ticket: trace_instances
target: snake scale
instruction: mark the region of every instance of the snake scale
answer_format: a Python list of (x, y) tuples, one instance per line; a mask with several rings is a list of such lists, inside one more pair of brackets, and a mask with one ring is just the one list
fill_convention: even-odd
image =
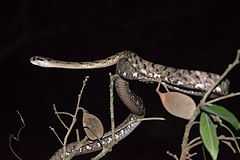
[[(30, 59), (31, 63), (38, 66), (52, 68), (79, 69), (87, 69), (102, 68), (110, 66), (117, 64), (116, 67), (116, 72), (118, 76), (115, 80), (115, 87), (117, 92), (119, 96), (122, 101), (131, 112), (131, 113), (120, 125), (116, 127), (115, 137), (118, 142), (127, 136), (138, 126), (140, 122), (136, 122), (129, 125), (125, 125), (131, 120), (137, 119), (143, 117), (145, 113), (145, 108), (143, 103), (140, 97), (130, 90), (128, 80), (138, 80), (155, 81), (159, 81), (167, 87), (174, 90), (188, 94), (198, 96), (203, 96), (206, 91), (221, 77), (216, 74), (197, 70), (179, 69), (158, 64), (153, 63), (149, 61), (143, 59), (133, 52), (131, 51), (123, 51), (116, 54), (105, 59), (93, 61), (94, 62), (73, 62), (61, 61), (39, 56), (35, 56)], [(75, 154), (76, 155), (84, 154), (101, 150), (101, 145), (98, 141), (94, 141), (88, 140), (87, 143), (76, 151)], [(213, 97), (224, 95), (228, 94), (228, 89), (230, 84), (229, 80), (225, 79), (214, 89), (211, 95)], [(105, 147), (112, 141), (111, 132), (108, 132), (103, 135), (102, 139), (102, 143)], [(63, 148), (60, 148), (49, 160), (62, 160), (63, 152)], [(66, 156), (75, 151), (76, 150), (77, 142), (74, 142), (67, 145), (67, 149)], [(122, 126), (127, 126), (123, 128)]]

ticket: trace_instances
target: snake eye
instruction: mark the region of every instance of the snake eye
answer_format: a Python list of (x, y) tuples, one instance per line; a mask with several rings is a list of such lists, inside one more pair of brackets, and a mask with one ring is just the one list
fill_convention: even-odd
[(32, 62), (40, 59), (36, 56), (34, 56), (30, 58), (31, 63)]
[(45, 60), (40, 57), (35, 56), (34, 55), (33, 60), (38, 61), (43, 61)]

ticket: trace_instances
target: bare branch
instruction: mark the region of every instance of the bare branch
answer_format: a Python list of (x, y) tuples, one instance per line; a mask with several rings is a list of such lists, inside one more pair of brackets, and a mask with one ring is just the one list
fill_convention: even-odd
[[(65, 128), (68, 130), (69, 130), (69, 126), (68, 128), (67, 126), (63, 121), (59, 115), (59, 114), (55, 106), (55, 103), (53, 107), (53, 108), (55, 112), (55, 114), (61, 123), (64, 127)], [(72, 117), (74, 118), (73, 115)], [(62, 112), (61, 111), (61, 113), (62, 113)], [(66, 114), (67, 114), (67, 113), (66, 112)]]
[(21, 120), (22, 125), (18, 131), (17, 134), (17, 136), (15, 136), (12, 134), (10, 134), (9, 141), (9, 147), (12, 153), (20, 160), (22, 160), (14, 150), (12, 147), (12, 139), (14, 139), (16, 141), (20, 141), (20, 134), (23, 129), (24, 127), (25, 129), (25, 125), (26, 126), (23, 118), (19, 111), (17, 109), (17, 112)]
[[(74, 118), (73, 116), (71, 124), (64, 138), (64, 143), (63, 147), (64, 153), (63, 157), (65, 158), (66, 156), (66, 147), (68, 139), (69, 136), (73, 128), (73, 127), (77, 120), (77, 116), (79, 109), (79, 107), (83, 91), (86, 84), (86, 80), (87, 81), (89, 77), (87, 76), (86, 76), (84, 81), (83, 82), (82, 88), (81, 88), (79, 96), (78, 94), (78, 99), (75, 111)], [(77, 139), (79, 139), (78, 137)]]
[(49, 127), (53, 132), (61, 144), (63, 145), (63, 143), (61, 139), (58, 135), (54, 128), (50, 126)]
[(110, 93), (110, 112), (111, 128), (112, 140), (111, 144), (107, 147), (104, 147), (102, 144), (103, 148), (102, 151), (96, 156), (91, 160), (98, 160), (105, 156), (108, 152), (111, 152), (112, 148), (116, 143), (117, 145), (117, 142), (115, 136), (115, 129), (114, 112), (114, 107), (113, 103), (114, 99), (113, 92), (114, 83), (116, 76), (117, 75), (111, 75), (111, 73), (109, 73), (110, 79), (110, 83), (109, 87)]
[(170, 156), (174, 158), (175, 160), (179, 160), (176, 154), (173, 154), (169, 151), (165, 152)]
[(233, 97), (240, 96), (240, 92), (235, 92), (237, 93), (231, 93), (227, 95), (216, 98), (211, 100), (205, 103), (207, 104), (211, 104), (221, 100), (227, 99)]

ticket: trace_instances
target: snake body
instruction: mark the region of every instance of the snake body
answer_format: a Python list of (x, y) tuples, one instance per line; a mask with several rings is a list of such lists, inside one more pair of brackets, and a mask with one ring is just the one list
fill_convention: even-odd
[[(147, 80), (151, 81), (160, 80), (167, 85), (170, 89), (178, 90), (185, 93), (194, 95), (201, 96), (221, 77), (217, 74), (195, 70), (179, 69), (158, 64), (148, 61), (143, 59), (133, 52), (129, 51), (123, 51), (116, 54), (105, 59), (95, 61), (91, 62), (69, 62), (50, 59), (50, 58), (35, 56), (31, 58), (31, 63), (43, 67), (57, 68), (74, 69), (87, 69), (102, 68), (106, 67), (111, 66), (118, 63), (122, 59), (126, 59), (136, 71), (131, 75), (135, 79), (141, 79), (137, 77), (144, 76)], [(224, 95), (228, 93), (229, 81), (226, 79), (221, 83), (214, 89), (213, 94), (220, 95)]]
[[(107, 67), (112, 65), (117, 64), (116, 69), (116, 73), (120, 76), (116, 78), (115, 83), (116, 90), (118, 94), (122, 101), (128, 109), (132, 112), (125, 121), (120, 124), (116, 129), (115, 137), (118, 142), (127, 136), (138, 126), (140, 122), (136, 122), (129, 125), (125, 125), (131, 120), (137, 119), (144, 116), (145, 112), (145, 108), (141, 99), (134, 93), (130, 90), (128, 82), (125, 80), (137, 80), (156, 81), (160, 81), (169, 88), (175, 90), (185, 93), (198, 96), (202, 96), (220, 77), (219, 75), (202, 71), (195, 70), (177, 69), (175, 68), (153, 63), (143, 59), (136, 54), (130, 51), (124, 51), (104, 59), (91, 62), (69, 62), (50, 59), (50, 58), (35, 56), (30, 59), (31, 63), (43, 67), (57, 68), (76, 69), (90, 69)], [(94, 141), (88, 140), (86, 144), (81, 147), (77, 149), (76, 155), (84, 154), (96, 151), (101, 149), (101, 145), (98, 141)], [(226, 78), (213, 90), (212, 97), (227, 94), (229, 86), (229, 82)], [(102, 138), (102, 144), (106, 146), (112, 141), (111, 132), (107, 132)], [(68, 155), (76, 150), (77, 142), (74, 142), (67, 145), (67, 151), (66, 155)], [(63, 150), (61, 147), (52, 157), (51, 160), (62, 160)], [(121, 127), (126, 126), (123, 128)]]

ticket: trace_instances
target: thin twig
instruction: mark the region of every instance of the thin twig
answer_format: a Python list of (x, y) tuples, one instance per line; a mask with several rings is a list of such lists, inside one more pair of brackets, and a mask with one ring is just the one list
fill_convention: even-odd
[[(62, 142), (55, 130), (54, 128), (50, 127), (50, 128), (54, 133), (60, 142), (63, 146), (63, 155), (62, 159), (65, 160), (69, 160), (73, 157), (75, 156), (75, 152), (71, 152), (66, 158), (66, 149), (68, 138), (73, 128), (73, 127), (77, 120), (77, 115), (80, 109), (81, 110), (86, 110), (81, 107), (79, 107), (80, 105), (81, 97), (87, 81), (89, 77), (87, 75), (83, 81), (83, 84), (79, 94), (78, 97), (77, 106), (76, 104), (75, 112), (76, 113), (72, 114), (65, 112), (58, 112), (54, 104), (54, 107), (55, 113), (59, 120), (66, 129), (67, 127), (67, 133), (66, 133), (64, 138), (64, 142)], [(79, 142), (75, 148), (76, 151), (82, 146), (85, 144), (88, 138), (87, 136), (81, 141), (80, 142), (79, 134), (78, 130), (76, 130), (77, 142)], [(72, 121), (69, 128), (66, 124), (65, 126), (65, 124), (59, 115), (61, 114), (66, 115), (67, 115), (72, 117)]]
[(112, 138), (112, 142), (116, 143), (115, 134), (115, 127), (114, 112), (114, 107), (113, 103), (114, 101), (114, 97), (113, 92), (114, 82), (116, 78), (116, 75), (111, 75), (111, 73), (109, 73), (110, 79), (110, 86), (109, 84), (110, 92), (110, 112), (111, 128)]
[(117, 142), (115, 136), (115, 129), (114, 112), (114, 104), (113, 106), (114, 99), (113, 92), (114, 82), (117, 75), (111, 75), (111, 73), (109, 73), (110, 79), (110, 83), (109, 87), (110, 91), (110, 112), (111, 128), (111, 132), (112, 140), (110, 144), (106, 147), (103, 147), (102, 151), (96, 156), (91, 160), (98, 160), (105, 156), (107, 153), (112, 151), (112, 147), (117, 144)]
[(195, 152), (195, 153), (190, 154), (188, 157), (189, 160), (192, 160), (192, 158), (190, 158), (198, 154)]
[[(189, 150), (201, 144), (202, 144), (202, 140), (200, 140), (200, 137), (196, 137), (198, 138), (194, 138), (194, 143), (193, 140), (188, 144), (189, 146), (188, 145), (188, 150)], [(225, 141), (236, 141), (236, 139), (239, 139), (240, 141), (240, 137), (225, 137), (224, 135), (220, 135), (219, 137), (218, 135), (218, 139), (222, 141), (222, 142)], [(191, 142), (191, 146), (190, 144)]]
[(202, 149), (203, 156), (204, 160), (207, 160), (206, 156), (205, 149), (203, 145), (201, 145)]
[(175, 160), (179, 160), (176, 154), (173, 154), (169, 151), (165, 152), (170, 156), (174, 158)]
[(60, 111), (56, 112), (58, 115), (66, 115), (71, 117), (72, 118), (75, 116), (70, 113), (66, 112), (58, 112)]
[(55, 135), (61, 144), (64, 145), (61, 139), (58, 135), (54, 128), (50, 126), (49, 127)]
[(232, 145), (231, 142), (222, 140), (221, 142), (222, 142), (228, 146), (232, 151), (233, 153), (237, 153), (235, 149)]
[(10, 134), (9, 141), (9, 147), (11, 151), (15, 156), (16, 157), (20, 160), (22, 160), (17, 154), (12, 147), (12, 139), (14, 139), (16, 141), (20, 141), (20, 134), (24, 127), (25, 129), (26, 126), (24, 120), (19, 111), (17, 109), (17, 112), (21, 120), (22, 124), (22, 125), (18, 131), (17, 134), (17, 136), (15, 136), (12, 134)]
[(240, 137), (227, 137), (223, 135), (220, 135), (218, 138), (221, 140), (228, 140), (235, 141), (236, 139), (240, 140)]
[(66, 147), (68, 139), (69, 136), (71, 132), (73, 127), (77, 120), (77, 115), (80, 108), (81, 110), (80, 103), (81, 99), (84, 88), (85, 88), (86, 82), (87, 81), (89, 77), (87, 76), (86, 76), (84, 81), (83, 82), (82, 88), (81, 88), (79, 96), (78, 94), (78, 99), (75, 111), (74, 118), (73, 116), (71, 124), (64, 138), (64, 143), (63, 148), (64, 152), (63, 156), (65, 159), (66, 155)]
[(229, 64), (229, 66), (227, 68), (220, 77), (214, 84), (214, 85), (210, 87), (210, 88), (206, 93), (201, 100), (201, 103), (205, 103), (207, 98), (212, 92), (216, 87), (226, 76), (235, 66), (239, 64), (240, 52), (240, 48), (238, 51), (237, 49), (237, 54), (235, 59), (232, 64)]
[(127, 123), (119, 128), (118, 129), (117, 131), (122, 130), (124, 128), (125, 128), (130, 125), (137, 122), (148, 121), (152, 121), (157, 120), (158, 121), (167, 120), (165, 118), (157, 117), (150, 117), (148, 118), (140, 118), (131, 120)]
[(222, 135), (218, 137), (219, 139), (220, 140), (232, 149), (233, 153), (236, 153), (236, 151), (232, 145), (229, 141), (234, 141), (236, 143), (237, 138), (239, 141), (240, 139), (240, 137), (226, 137), (223, 135)]
[(202, 137), (197, 137), (195, 138), (188, 143), (189, 146), (194, 143), (202, 139), (200, 138)]
[(240, 149), (235, 136), (231, 130), (225, 125), (222, 123), (221, 122), (221, 126), (224, 127), (228, 132), (229, 130), (229, 132), (234, 140), (234, 142), (238, 151), (238, 153), (240, 153)]
[(80, 141), (79, 131), (80, 130), (76, 129), (76, 135), (78, 144)]
[(59, 115), (57, 110), (55, 104), (53, 104), (53, 108), (55, 112), (55, 116), (56, 115), (58, 119), (64, 127), (65, 128), (68, 130), (69, 130), (69, 126), (68, 128), (67, 126), (64, 122)]
[(227, 95), (216, 98), (206, 102), (205, 104), (211, 104), (221, 100), (227, 99), (233, 97), (240, 96), (240, 92), (235, 92), (237, 93), (231, 93)]
[(202, 140), (198, 141), (187, 147), (187, 151), (188, 149), (189, 151), (193, 148), (201, 144), (202, 144)]
[(159, 120), (157, 121), (161, 120), (159, 121), (167, 120), (165, 118), (157, 117), (150, 117), (148, 118), (139, 118), (131, 121), (129, 122), (133, 122), (131, 123), (142, 121), (140, 122), (144, 121), (148, 121)]

